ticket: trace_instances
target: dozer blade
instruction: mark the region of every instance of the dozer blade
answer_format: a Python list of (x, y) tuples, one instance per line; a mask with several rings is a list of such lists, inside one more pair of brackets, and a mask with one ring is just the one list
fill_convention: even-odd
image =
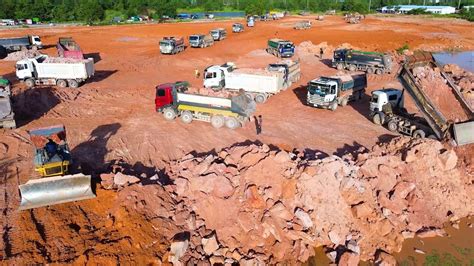
[(57, 176), (31, 180), (24, 184), (19, 186), (21, 197), (21, 201), (19, 210), (23, 210), (58, 204), (74, 201), (89, 199), (97, 197), (92, 191), (91, 182), (91, 175), (75, 174), (77, 175)]

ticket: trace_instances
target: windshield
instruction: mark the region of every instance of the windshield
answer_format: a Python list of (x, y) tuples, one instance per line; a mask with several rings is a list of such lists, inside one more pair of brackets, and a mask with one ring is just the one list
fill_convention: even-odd
[(311, 92), (309, 93), (321, 95), (323, 96), (330, 93), (330, 86), (328, 85), (324, 85), (320, 84), (310, 83), (308, 90)]
[(35, 42), (41, 42), (40, 38), (36, 37), (34, 39)]
[(17, 64), (16, 67), (17, 70), (22, 70), (27, 69), (25, 67), (26, 65), (21, 64)]
[(378, 101), (378, 95), (374, 94), (373, 94), (371, 98), (371, 102), (373, 103), (377, 103)]
[(172, 44), (170, 42), (164, 41), (160, 41), (160, 46), (169, 46)]
[(208, 79), (214, 78), (216, 77), (216, 73), (214, 72), (206, 72), (205, 75), (205, 77), (203, 78)]
[(285, 45), (284, 43), (283, 48), (289, 48), (289, 49), (293, 48), (293, 44), (289, 43), (286, 44)]
[(195, 41), (199, 40), (199, 36), (190, 36), (189, 40), (191, 41)]

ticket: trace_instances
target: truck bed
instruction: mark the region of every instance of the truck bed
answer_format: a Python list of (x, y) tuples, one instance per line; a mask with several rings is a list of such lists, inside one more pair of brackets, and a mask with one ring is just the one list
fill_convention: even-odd
[(38, 63), (38, 67), (36, 69), (38, 74), (38, 78), (45, 78), (68, 79), (86, 79), (94, 75), (94, 63), (92, 59), (85, 59), (59, 58), (49, 57), (41, 63)]

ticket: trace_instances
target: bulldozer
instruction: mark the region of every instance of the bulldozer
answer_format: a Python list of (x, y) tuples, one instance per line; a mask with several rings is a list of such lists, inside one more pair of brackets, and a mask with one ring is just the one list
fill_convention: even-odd
[(28, 132), (32, 143), (34, 147), (34, 162), (35, 170), (41, 178), (31, 179), (26, 183), (19, 186), (21, 201), (19, 209), (24, 210), (74, 201), (94, 198), (97, 196), (92, 192), (91, 180), (91, 176), (80, 174), (70, 175), (69, 171), (72, 164), (72, 158), (66, 137), (66, 131), (63, 125), (47, 127), (33, 129)]

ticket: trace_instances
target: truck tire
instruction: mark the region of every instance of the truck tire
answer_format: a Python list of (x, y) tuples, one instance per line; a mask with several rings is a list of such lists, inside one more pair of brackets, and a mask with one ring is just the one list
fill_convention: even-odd
[(339, 70), (343, 70), (344, 69), (344, 65), (342, 63), (338, 63), (336, 66), (336, 69)]
[(437, 139), (436, 135), (432, 134), (427, 137), (429, 139), (437, 140)]
[(346, 106), (348, 103), (348, 98), (346, 97), (341, 100), (341, 104), (339, 105), (343, 106)]
[(350, 64), (348, 68), (350, 72), (351, 70), (352, 72), (357, 70), (357, 66), (353, 64), (351, 64), (351, 66)]
[(35, 81), (32, 79), (27, 79), (25, 82), (26, 86), (29, 88), (33, 88), (35, 85)]
[(215, 115), (211, 117), (211, 125), (215, 128), (220, 128), (225, 125), (225, 120), (223, 116), (221, 115)]
[(70, 88), (77, 88), (79, 87), (79, 83), (75, 80), (68, 80), (68, 84)]
[(387, 124), (387, 128), (392, 132), (398, 132), (398, 125), (396, 121), (392, 119), (390, 120), (389, 120)]
[(62, 88), (66, 88), (67, 86), (68, 85), (66, 80), (58, 80), (56, 84), (58, 87)]
[(259, 104), (260, 104), (264, 103), (267, 99), (266, 95), (262, 94), (257, 94), (255, 97), (255, 102)]
[(384, 117), (383, 113), (375, 113), (372, 117), (372, 122), (377, 125), (383, 125), (385, 121), (384, 122), (385, 118), (385, 115)]
[(338, 105), (337, 101), (335, 101), (330, 105), (329, 109), (330, 107), (330, 110), (335, 111), (337, 109)]
[(170, 121), (175, 119), (177, 114), (176, 113), (174, 109), (170, 108), (165, 108), (163, 111), (163, 115), (166, 120)]
[(181, 118), (182, 122), (186, 124), (190, 124), (193, 120), (193, 116), (191, 112), (189, 111), (183, 111), (181, 114)]
[(235, 118), (233, 117), (229, 117), (231, 118), (227, 118), (227, 120), (225, 122), (226, 127), (230, 129), (235, 129), (239, 127), (240, 126), (240, 122)]
[(385, 72), (381, 69), (376, 69), (375, 72), (375, 74), (380, 75), (384, 73)]
[(426, 135), (424, 131), (420, 129), (416, 130), (415, 130), (413, 134), (413, 137), (416, 138), (425, 138), (425, 134)]
[(368, 67), (370, 68), (367, 68), (366, 72), (368, 73), (366, 74), (373, 74), (374, 73), (374, 69), (372, 67)]

